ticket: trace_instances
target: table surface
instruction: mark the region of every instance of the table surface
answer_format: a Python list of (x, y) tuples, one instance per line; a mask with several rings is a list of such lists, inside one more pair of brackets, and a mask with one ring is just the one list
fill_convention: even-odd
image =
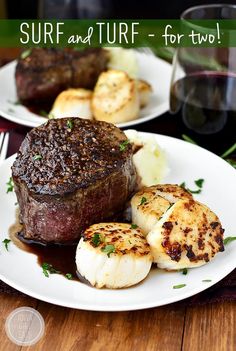
[(45, 351), (52, 350), (75, 351), (79, 350), (84, 351), (90, 350), (95, 351), (99, 350), (120, 351), (142, 350), (155, 351), (200, 351), (235, 351), (236, 345), (236, 336), (235, 332), (236, 320), (236, 311), (234, 302), (196, 306), (188, 308), (182, 307), (181, 303), (157, 308), (131, 312), (91, 312), (65, 308), (39, 301), (29, 297), (18, 297), (2, 294), (0, 302), (1, 325), (0, 336), (1, 343), (0, 350), (6, 351), (21, 350), (20, 346), (15, 345), (7, 339), (3, 326), (4, 320), (13, 309), (23, 306), (30, 306), (38, 310), (42, 315), (45, 321), (45, 333), (42, 339), (34, 346), (22, 347), (22, 350), (38, 350)]
[[(224, 302), (186, 307), (182, 302), (157, 308), (131, 312), (91, 312), (65, 308), (46, 303), (30, 297), (0, 294), (0, 350), (8, 351), (17, 350), (40, 350), (44, 351), (59, 350), (67, 351), (79, 350), (83, 351), (92, 350), (117, 350), (177, 351), (210, 351), (236, 351), (236, 302)], [(36, 345), (28, 347), (17, 346), (10, 341), (5, 334), (4, 325), (6, 318), (13, 309), (23, 306), (31, 306), (41, 313), (45, 321), (45, 333), (43, 337)], [(166, 126), (170, 127), (167, 117), (158, 123), (158, 119), (137, 128), (146, 131), (153, 131), (165, 134)], [(0, 56), (5, 59), (14, 58), (18, 50), (4, 51), (0, 49)], [(167, 134), (175, 136), (176, 134), (173, 122)]]

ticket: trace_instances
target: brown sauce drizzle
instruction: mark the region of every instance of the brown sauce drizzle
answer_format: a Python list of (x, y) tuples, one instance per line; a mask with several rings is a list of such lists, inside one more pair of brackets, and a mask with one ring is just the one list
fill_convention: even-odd
[(33, 254), (37, 255), (37, 262), (41, 267), (43, 263), (47, 263), (52, 265), (52, 267), (61, 272), (58, 274), (65, 275), (68, 273), (72, 274), (72, 279), (78, 281), (79, 279), (77, 275), (76, 268), (75, 258), (76, 250), (77, 245), (43, 245), (36, 243), (32, 241), (25, 241), (22, 236), (21, 232), (22, 230), (22, 226), (19, 222), (18, 215), (19, 211), (17, 208), (16, 215), (16, 220), (14, 224), (9, 228), (9, 236), (13, 243), (20, 249)]
[[(37, 257), (37, 262), (41, 267), (43, 263), (47, 263), (53, 265), (51, 266), (60, 272), (57, 274), (63, 275), (67, 279), (65, 275), (68, 273), (72, 274), (72, 278), (71, 280), (80, 282), (85, 284), (91, 287), (93, 287), (87, 279), (80, 275), (76, 268), (75, 257), (77, 244), (71, 245), (44, 245), (36, 243), (31, 240), (27, 241), (23, 238), (22, 234), (22, 226), (19, 221), (19, 209), (17, 209), (15, 223), (9, 227), (9, 236), (13, 243), (20, 249), (29, 253), (35, 254)], [(127, 215), (125, 211), (122, 216), (115, 219), (125, 222), (129, 222), (128, 221)], [(156, 265), (152, 265), (151, 270), (157, 269)], [(136, 286), (142, 284), (142, 281), (138, 283), (137, 282)], [(132, 288), (132, 286), (127, 288)], [(42, 272), (43, 275), (43, 269)]]
[[(9, 236), (13, 243), (20, 249), (29, 253), (35, 254), (37, 257), (37, 261), (40, 267), (45, 263), (51, 264), (53, 268), (60, 272), (59, 274), (64, 276), (69, 273), (73, 275), (71, 280), (79, 281), (90, 285), (88, 281), (78, 273), (76, 268), (75, 257), (76, 253), (77, 243), (69, 245), (49, 244), (41, 244), (32, 240), (25, 240), (22, 234), (22, 226), (19, 221), (19, 208), (17, 208), (16, 211), (15, 223), (9, 227)], [(130, 222), (131, 218), (129, 217), (131, 216), (129, 204), (127, 204), (126, 210), (121, 214), (111, 220), (112, 221)]]

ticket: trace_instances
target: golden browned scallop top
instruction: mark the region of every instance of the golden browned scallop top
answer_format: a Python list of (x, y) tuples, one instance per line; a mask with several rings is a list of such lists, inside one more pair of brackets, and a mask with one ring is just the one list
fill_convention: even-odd
[(145, 197), (147, 195), (148, 202), (157, 196), (161, 196), (171, 202), (172, 198), (169, 198), (170, 195), (172, 195), (174, 201), (175, 198), (176, 200), (181, 199), (193, 199), (192, 194), (182, 187), (176, 184), (158, 184), (151, 186), (147, 187), (143, 187), (140, 191), (136, 193), (136, 196), (142, 197), (145, 193)]
[(163, 197), (168, 199), (168, 195), (172, 195), (174, 199), (178, 200), (179, 199), (192, 199), (193, 197), (191, 193), (189, 192), (184, 188), (176, 184), (158, 184), (150, 187), (151, 191), (157, 195), (163, 196)]
[(106, 252), (106, 248), (109, 250), (117, 255), (133, 254), (140, 257), (150, 255), (150, 248), (141, 230), (135, 224), (119, 223), (112, 223), (103, 223), (95, 224), (91, 226), (84, 232), (82, 236), (84, 241), (90, 244), (92, 248), (94, 248), (100, 251)]
[(133, 205), (138, 208), (137, 209), (142, 211), (143, 215), (154, 215), (157, 219), (161, 217), (167, 210), (170, 206), (170, 202), (163, 198), (159, 196), (153, 195), (152, 193), (148, 192), (149, 193), (144, 193), (136, 198), (132, 199), (132, 205)]
[(177, 185), (173, 184), (159, 184), (154, 186), (146, 187), (142, 188), (132, 199), (132, 205), (136, 206), (139, 209), (144, 213), (151, 214), (155, 215), (157, 218), (161, 217), (163, 213), (167, 211), (167, 210), (171, 205), (173, 203), (180, 199), (192, 199), (192, 194), (183, 188)]
[(167, 213), (163, 218), (162, 229), (162, 246), (167, 254), (171, 257), (172, 260), (179, 261), (183, 252), (185, 252), (188, 259), (193, 262), (196, 262), (200, 260), (207, 262), (219, 251), (224, 251), (223, 236), (224, 231), (217, 215), (206, 206), (194, 200), (180, 200), (171, 208), (169, 216)]

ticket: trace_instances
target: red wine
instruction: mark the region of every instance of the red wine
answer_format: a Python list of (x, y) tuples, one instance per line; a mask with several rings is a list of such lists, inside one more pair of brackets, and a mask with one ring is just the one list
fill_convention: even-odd
[(188, 135), (200, 145), (220, 154), (236, 142), (236, 74), (231, 74), (222, 72), (200, 72), (188, 76), (175, 82), (171, 89), (170, 104), (170, 112), (176, 115), (181, 132)]

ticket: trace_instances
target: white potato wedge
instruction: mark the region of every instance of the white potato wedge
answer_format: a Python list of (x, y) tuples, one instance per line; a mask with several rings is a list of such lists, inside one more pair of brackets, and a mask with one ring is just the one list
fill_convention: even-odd
[(135, 80), (131, 79), (125, 72), (117, 70), (109, 70), (100, 74), (95, 88), (92, 100), (92, 111), (95, 119), (104, 121), (112, 123), (120, 123), (132, 120), (137, 118), (139, 114), (139, 97), (137, 87)]
[(180, 199), (192, 199), (192, 195), (187, 191), (181, 187), (177, 185), (167, 184), (160, 184), (149, 187), (144, 187), (142, 190), (135, 194), (131, 200), (132, 222), (138, 225), (142, 230), (146, 236), (153, 228), (163, 215), (173, 203)]
[(60, 93), (57, 97), (50, 112), (53, 118), (74, 117), (78, 117), (88, 119), (92, 119), (91, 103), (92, 95), (93, 94), (91, 90), (83, 89), (82, 88), (74, 89), (71, 88)]
[(151, 85), (147, 82), (143, 80), (139, 79), (138, 81), (137, 79), (137, 84), (139, 96), (140, 106), (142, 108), (148, 105), (148, 103), (149, 103), (152, 91), (152, 89)]
[(77, 272), (83, 277), (92, 285), (98, 288), (106, 287), (111, 289), (122, 288), (134, 285), (143, 280), (148, 274), (150, 270), (152, 262), (152, 257), (150, 253), (150, 248), (140, 229), (124, 223), (101, 223), (90, 226), (84, 233), (77, 247), (76, 258)]
[(183, 200), (179, 200), (170, 208), (165, 213), (148, 234), (147, 239), (150, 245), (153, 257), (159, 268), (170, 270), (177, 270), (187, 268), (199, 267), (207, 263), (220, 251), (224, 251), (223, 240), (223, 230), (218, 217), (206, 206), (192, 199), (187, 199)]

